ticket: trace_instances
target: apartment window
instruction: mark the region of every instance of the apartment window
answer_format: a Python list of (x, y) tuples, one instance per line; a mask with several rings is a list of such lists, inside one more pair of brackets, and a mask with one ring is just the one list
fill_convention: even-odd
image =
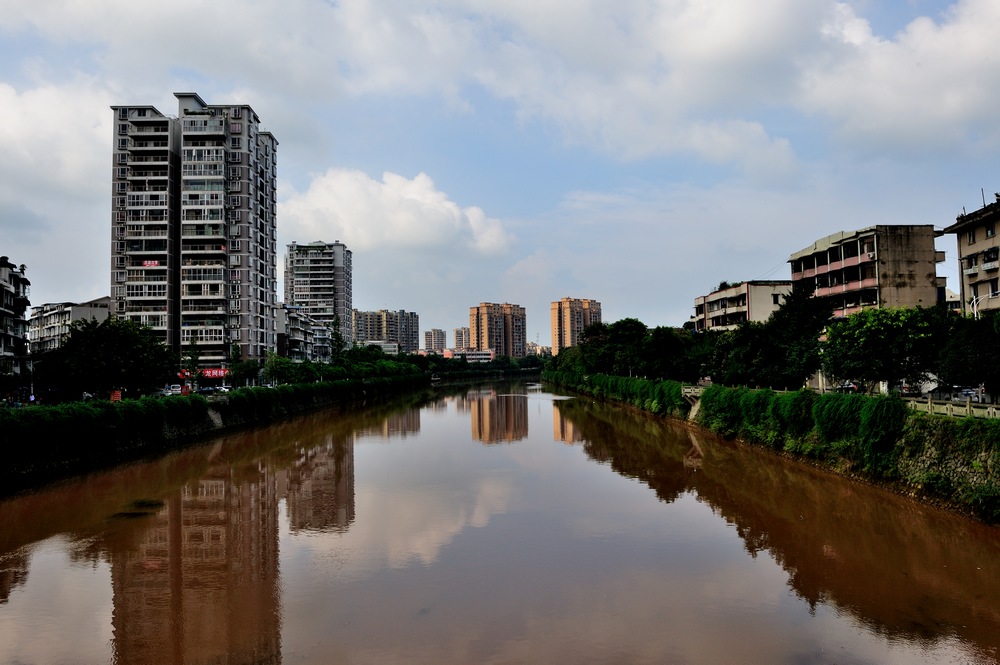
[(238, 255), (230, 255), (229, 258), (229, 265), (232, 266), (236, 266), (240, 265), (240, 256)]
[(233, 107), (230, 114), (232, 118), (240, 118), (241, 116), (241, 108), (239, 107)]
[(118, 283), (124, 283), (126, 280), (126, 273), (123, 269), (122, 271), (116, 271), (113, 273), (114, 281)]
[(973, 229), (967, 232), (967, 244), (971, 245), (976, 242), (976, 238), (975, 229)]
[(116, 177), (121, 178), (126, 178), (128, 175), (128, 169), (123, 167), (119, 167), (115, 169)]
[(118, 127), (118, 133), (121, 134), (127, 134), (129, 126), (126, 122), (125, 124), (119, 124)]
[(230, 243), (230, 251), (237, 252), (242, 251), (242, 242), (239, 240), (235, 240)]
[(118, 139), (118, 149), (121, 150), (126, 150), (128, 147), (128, 139), (126, 138), (122, 138)]
[(118, 163), (122, 164), (127, 163), (127, 154), (123, 153), (118, 153), (117, 158)]
[(242, 139), (239, 137), (230, 137), (230, 149), (235, 150), (242, 150)]
[(136, 113), (137, 117), (146, 117), (147, 113), (147, 109), (138, 109)]
[(774, 305), (778, 305), (780, 304), (781, 294), (772, 294), (772, 301)]
[(119, 182), (121, 183), (116, 183), (116, 191), (120, 193), (126, 193), (128, 189), (128, 184), (123, 182)]
[(118, 118), (121, 119), (127, 119), (128, 117), (128, 109), (126, 108), (119, 108), (118, 111)]
[(991, 238), (995, 236), (995, 224), (990, 224), (985, 227), (985, 238)]

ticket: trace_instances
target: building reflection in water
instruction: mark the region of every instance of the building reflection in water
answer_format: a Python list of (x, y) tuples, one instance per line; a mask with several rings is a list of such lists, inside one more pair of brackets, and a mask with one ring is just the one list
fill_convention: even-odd
[(520, 441), (528, 436), (528, 409), (527, 396), (523, 394), (497, 394), (492, 391), (488, 393), (483, 392), (471, 393), (467, 396), (468, 409), (471, 414), (472, 438), (487, 444)]
[(558, 402), (553, 402), (553, 435), (554, 441), (561, 441), (567, 444), (581, 443), (584, 440), (582, 434), (576, 424), (570, 419), (563, 415), (558, 406)]
[(290, 530), (346, 531), (355, 519), (354, 436), (329, 435), (318, 446), (299, 446), (297, 461), (286, 470), (276, 471), (264, 461), (233, 467), (222, 463), (172, 495), (157, 512), (138, 520), (127, 545), (111, 549), (115, 663), (211, 663), (234, 662), (275, 663), (281, 662), (281, 623), (279, 557), (279, 500), (285, 497)]
[(302, 451), (294, 467), (288, 470), (287, 491), (287, 503), (288, 517), (291, 531), (308, 530), (346, 532), (355, 519), (354, 464), (354, 436), (334, 441), (332, 434), (322, 446)]
[(369, 436), (386, 439), (393, 438), (405, 438), (411, 434), (418, 434), (421, 428), (420, 409), (408, 409), (388, 416), (377, 426), (357, 429), (357, 436)]
[(280, 618), (278, 572), (277, 478), (267, 467), (237, 470), (226, 467), (182, 487), (146, 525), (137, 547), (111, 553), (115, 661), (121, 663), (151, 663), (280, 662)]
[(0, 605), (8, 602), (10, 594), (15, 588), (22, 585), (27, 581), (29, 560), (30, 556), (26, 547), (12, 552), (0, 554)]

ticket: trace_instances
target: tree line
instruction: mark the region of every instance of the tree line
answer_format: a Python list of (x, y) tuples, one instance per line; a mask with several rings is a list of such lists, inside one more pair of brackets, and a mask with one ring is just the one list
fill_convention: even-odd
[(100, 323), (94, 319), (73, 322), (61, 347), (31, 356), (29, 373), (19, 391), (23, 402), (29, 393), (42, 403), (62, 403), (90, 397), (105, 398), (117, 391), (124, 397), (136, 398), (155, 393), (165, 386), (182, 382), (181, 375), (191, 383), (212, 384), (226, 383), (234, 387), (264, 384), (280, 385), (413, 376), (422, 374), (469, 375), (540, 367), (541, 359), (534, 357), (514, 359), (504, 357), (488, 363), (468, 363), (463, 356), (453, 358), (431, 355), (386, 355), (379, 347), (361, 346), (335, 350), (330, 362), (296, 362), (273, 353), (264, 360), (240, 360), (235, 353), (227, 363), (229, 372), (225, 379), (205, 379), (199, 369), (200, 360), (196, 346), (192, 345), (179, 353), (173, 352), (160, 341), (151, 329), (129, 320), (110, 317)]
[(649, 328), (632, 317), (612, 323), (593, 324), (582, 333), (580, 345), (562, 350), (551, 362), (549, 368), (560, 372), (645, 377), (691, 383), (710, 377), (713, 382), (733, 386), (766, 387), (778, 390), (797, 390), (820, 370), (835, 386), (849, 381), (863, 392), (874, 393), (884, 381), (891, 389), (903, 385), (919, 386), (931, 380), (941, 386), (982, 386), (992, 395), (1000, 394), (1000, 362), (995, 351), (1000, 345), (1000, 315), (965, 317), (941, 307), (865, 309), (842, 319), (831, 319), (828, 307), (804, 288), (795, 288), (766, 322), (744, 322), (732, 331), (694, 331), (691, 326)]

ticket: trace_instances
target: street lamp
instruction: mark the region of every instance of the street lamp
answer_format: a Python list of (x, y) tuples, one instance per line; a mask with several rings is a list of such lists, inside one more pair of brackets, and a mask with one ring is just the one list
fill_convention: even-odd
[(973, 317), (977, 320), (980, 318), (978, 305), (983, 299), (996, 297), (999, 294), (995, 293), (988, 293), (974, 297), (970, 300), (970, 304), (972, 308)]

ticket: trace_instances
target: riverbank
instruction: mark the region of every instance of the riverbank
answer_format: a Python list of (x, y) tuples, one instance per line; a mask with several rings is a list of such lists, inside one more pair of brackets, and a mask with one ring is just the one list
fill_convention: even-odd
[(79, 402), (53, 406), (37, 406), (0, 410), (0, 443), (5, 463), (0, 474), (0, 496), (9, 496), (67, 477), (183, 448), (200, 442), (211, 436), (267, 424), (321, 409), (367, 405), (394, 396), (428, 387), (431, 383), (430, 375), (410, 375), (267, 387), (246, 387), (210, 400), (200, 395), (140, 398), (136, 400)]
[[(702, 393), (693, 422), (717, 434), (797, 458), (828, 471), (883, 486), (914, 498), (974, 516), (988, 523), (1000, 523), (1000, 422), (970, 418), (957, 418), (913, 412), (900, 398), (816, 393), (805, 390), (790, 393), (711, 386)], [(618, 401), (659, 416), (687, 419), (693, 405), (683, 397), (680, 383), (598, 375), (582, 377), (560, 373), (543, 373), (543, 380), (593, 396)]]

